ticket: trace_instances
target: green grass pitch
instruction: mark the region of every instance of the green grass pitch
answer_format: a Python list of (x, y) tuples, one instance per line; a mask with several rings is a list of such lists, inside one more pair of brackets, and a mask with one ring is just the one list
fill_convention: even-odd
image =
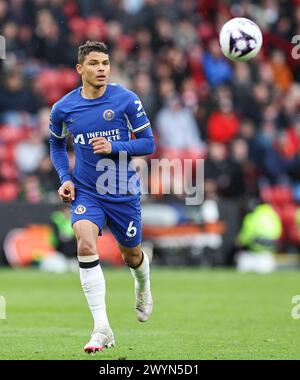
[(300, 359), (300, 319), (293, 319), (291, 315), (293, 295), (300, 294), (300, 273), (295, 271), (280, 272), (270, 275), (240, 274), (230, 270), (171, 269), (153, 268), (152, 273), (153, 294), (155, 303), (152, 318), (146, 323), (140, 323), (135, 319), (133, 281), (128, 270), (104, 268), (107, 287), (107, 305), (109, 318), (116, 337), (116, 347), (91, 356), (83, 353), (83, 347), (89, 338), (93, 323), (82, 292), (77, 274), (56, 275), (52, 274), (44, 274), (34, 270), (0, 270), (0, 294), (5, 297), (7, 304), (7, 320), (0, 320), (0, 359), (86, 359), (90, 360), (131, 359), (290, 359)]

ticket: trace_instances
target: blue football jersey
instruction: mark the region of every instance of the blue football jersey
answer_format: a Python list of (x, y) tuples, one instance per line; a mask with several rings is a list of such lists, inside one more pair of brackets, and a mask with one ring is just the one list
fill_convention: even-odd
[[(119, 154), (115, 153), (107, 154), (94, 154), (90, 139), (97, 137), (103, 137), (112, 143), (114, 149), (114, 143), (130, 141), (132, 133), (139, 133), (150, 126), (150, 122), (139, 98), (135, 93), (117, 84), (111, 83), (107, 85), (105, 93), (100, 97), (93, 99), (86, 99), (81, 96), (81, 86), (66, 95), (54, 105), (51, 112), (50, 127), (51, 134), (57, 139), (64, 139), (69, 133), (73, 136), (74, 150), (76, 159), (73, 174), (73, 180), (76, 186), (82, 190), (108, 200), (117, 201), (137, 197), (140, 193), (131, 191), (128, 185), (132, 176), (136, 175), (134, 168), (129, 165), (126, 169), (126, 176), (121, 172), (125, 170), (124, 164), (119, 162)], [(111, 159), (115, 164), (115, 169), (106, 160)], [(139, 180), (136, 178), (135, 184), (139, 188)], [(132, 158), (128, 155), (128, 162)]]

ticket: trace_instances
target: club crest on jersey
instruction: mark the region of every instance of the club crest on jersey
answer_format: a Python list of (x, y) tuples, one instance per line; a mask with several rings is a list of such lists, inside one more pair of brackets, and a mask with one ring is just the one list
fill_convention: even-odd
[(115, 114), (113, 110), (109, 109), (107, 111), (106, 109), (103, 113), (103, 116), (105, 120), (110, 121), (114, 118)]
[(86, 211), (86, 207), (82, 205), (78, 205), (75, 210), (75, 213), (79, 215), (85, 213)]

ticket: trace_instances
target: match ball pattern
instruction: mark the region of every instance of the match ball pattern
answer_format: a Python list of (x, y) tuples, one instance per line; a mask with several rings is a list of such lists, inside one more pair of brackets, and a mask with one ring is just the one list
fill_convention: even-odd
[(234, 61), (247, 61), (251, 59), (257, 55), (261, 48), (263, 39), (261, 31), (259, 27), (252, 21), (246, 18), (234, 18), (225, 23), (220, 32), (219, 37), (220, 46), (223, 53), (226, 57)]

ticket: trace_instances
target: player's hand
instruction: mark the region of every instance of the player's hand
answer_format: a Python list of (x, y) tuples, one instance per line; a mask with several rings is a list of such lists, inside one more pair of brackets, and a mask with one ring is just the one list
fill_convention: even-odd
[(75, 187), (72, 181), (67, 181), (63, 183), (63, 185), (59, 188), (58, 192), (60, 199), (64, 202), (69, 202), (74, 200), (75, 198)]
[(112, 150), (112, 146), (111, 143), (104, 138), (102, 137), (95, 137), (97, 138), (92, 138), (90, 141), (93, 147), (94, 154), (110, 154)]

